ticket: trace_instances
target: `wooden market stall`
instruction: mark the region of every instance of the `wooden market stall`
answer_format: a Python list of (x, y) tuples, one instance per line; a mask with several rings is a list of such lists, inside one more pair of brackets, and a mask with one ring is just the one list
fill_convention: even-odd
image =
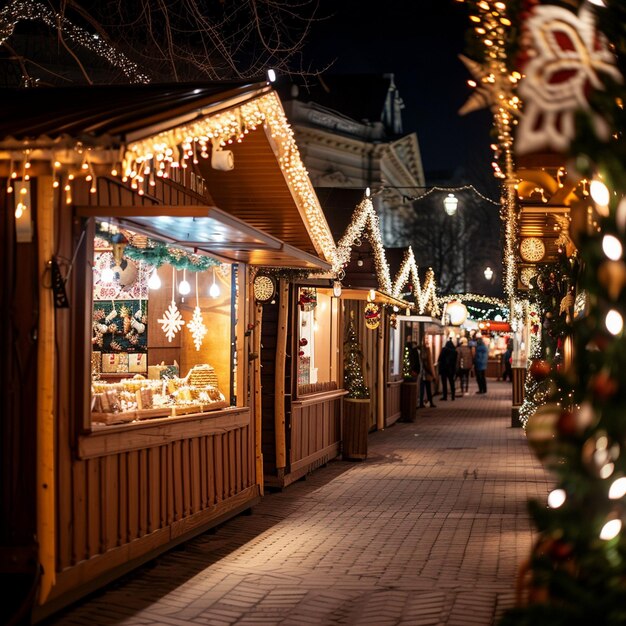
[[(276, 96), (268, 84), (221, 84), (215, 85), (163, 85), (45, 89), (46, 110), (42, 112), (40, 90), (15, 90), (0, 126), (0, 173), (3, 189), (2, 241), (8, 263), (2, 268), (2, 299), (9, 316), (5, 336), (13, 349), (2, 352), (3, 400), (2, 452), (8, 469), (2, 484), (2, 554), (12, 555), (3, 571), (22, 606), (33, 600), (36, 621), (172, 546), (256, 504), (263, 491), (261, 424), (260, 312), (252, 293), (252, 266), (329, 270), (334, 245)], [(8, 480), (16, 480), (23, 488), (17, 493)]]
[(339, 301), (327, 279), (317, 280), (281, 273), (271, 273), (266, 268), (255, 276), (255, 281), (269, 286), (267, 292), (260, 295), (257, 300), (263, 308), (263, 324), (261, 360), (262, 367), (263, 456), (265, 485), (271, 488), (283, 488), (339, 455), (341, 440), (341, 399), (345, 392), (340, 378), (339, 347), (341, 316)]

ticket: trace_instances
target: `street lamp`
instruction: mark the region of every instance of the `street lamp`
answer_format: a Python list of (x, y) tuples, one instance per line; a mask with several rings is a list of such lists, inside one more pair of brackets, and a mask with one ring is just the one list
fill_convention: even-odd
[(446, 213), (451, 216), (455, 214), (457, 210), (458, 200), (454, 194), (450, 193), (443, 199), (444, 208)]
[(491, 267), (489, 266), (487, 266), (484, 271), (484, 275), (486, 280), (490, 281), (492, 278), (494, 273)]

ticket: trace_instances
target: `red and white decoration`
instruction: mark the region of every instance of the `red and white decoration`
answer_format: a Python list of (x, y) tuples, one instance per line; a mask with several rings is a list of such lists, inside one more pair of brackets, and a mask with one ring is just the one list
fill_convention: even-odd
[[(551, 5), (536, 5), (526, 24), (526, 38), (529, 48), (524, 51), (528, 60), (522, 70), (525, 75), (519, 86), (519, 93), (524, 103), (523, 115), (520, 120), (516, 143), (516, 152), (520, 154), (542, 151), (565, 152), (574, 136), (574, 117), (577, 110), (589, 110), (588, 93), (593, 90), (603, 90), (603, 77), (609, 77), (621, 83), (622, 78), (615, 64), (615, 57), (609, 50), (606, 39), (596, 28), (593, 10), (587, 3), (582, 3), (578, 15), (562, 7)], [(609, 129), (604, 121), (594, 114), (593, 119), (598, 137), (608, 139)]]

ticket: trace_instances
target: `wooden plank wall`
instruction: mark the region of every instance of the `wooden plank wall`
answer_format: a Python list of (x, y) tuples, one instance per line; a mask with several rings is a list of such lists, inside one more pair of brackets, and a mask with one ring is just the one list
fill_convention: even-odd
[(290, 438), (289, 466), (292, 472), (309, 465), (314, 468), (315, 461), (323, 457), (332, 458), (338, 454), (341, 437), (341, 396), (327, 399), (321, 399), (316, 402), (296, 403), (292, 404)]
[(396, 376), (394, 380), (390, 380), (386, 384), (385, 421), (385, 425), (388, 426), (396, 422), (401, 416), (401, 393), (402, 377)]
[[(60, 535), (64, 540), (59, 542), (59, 571), (71, 567), (83, 560), (102, 554), (204, 511), (219, 511), (220, 505), (254, 485), (254, 451), (252, 426), (249, 419), (245, 426), (169, 442), (162, 445), (73, 461), (69, 485), (64, 485), (65, 496), (59, 500)], [(208, 431), (212, 417), (205, 417)]]

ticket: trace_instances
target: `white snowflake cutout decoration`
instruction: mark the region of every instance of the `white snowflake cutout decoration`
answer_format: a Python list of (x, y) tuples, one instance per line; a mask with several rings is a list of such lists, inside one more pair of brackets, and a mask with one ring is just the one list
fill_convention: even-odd
[(196, 350), (199, 351), (205, 335), (207, 334), (208, 330), (204, 323), (200, 307), (196, 305), (191, 321), (187, 326), (191, 333), (193, 338)]
[[(603, 90), (602, 74), (622, 83), (622, 78), (615, 64), (615, 57), (609, 50), (606, 39), (596, 29), (592, 10), (584, 2), (578, 15), (564, 8), (552, 5), (539, 5), (535, 7), (526, 27), (531, 43), (529, 54), (531, 58), (524, 69), (525, 77), (519, 84), (519, 93), (524, 103), (524, 112), (520, 121), (516, 142), (517, 154), (542, 151), (566, 152), (574, 135), (574, 117), (577, 110), (589, 110), (587, 95), (590, 90)], [(599, 138), (608, 139), (609, 129), (603, 119), (594, 114), (593, 120)]]
[(169, 342), (171, 342), (175, 336), (182, 328), (185, 323), (180, 313), (174, 300), (172, 300), (168, 308), (165, 312), (162, 318), (157, 320), (166, 336)]

